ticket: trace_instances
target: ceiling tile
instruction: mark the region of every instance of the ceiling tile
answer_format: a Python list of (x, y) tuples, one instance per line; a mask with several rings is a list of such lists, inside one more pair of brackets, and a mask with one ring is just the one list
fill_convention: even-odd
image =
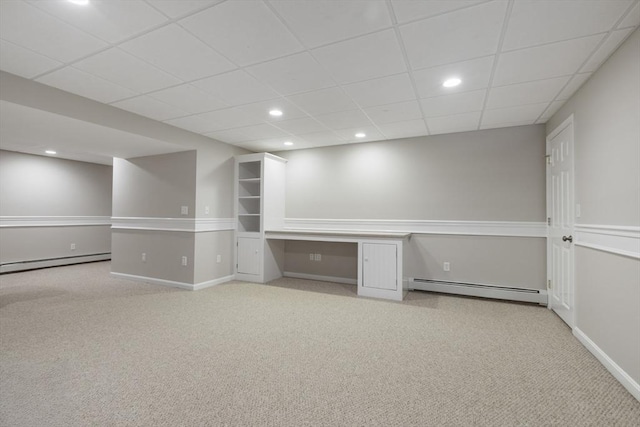
[(593, 73), (584, 73), (582, 74), (577, 74), (573, 76), (571, 80), (567, 85), (560, 93), (557, 97), (557, 100), (565, 100), (571, 97)]
[(294, 103), (309, 114), (312, 115), (325, 114), (357, 109), (358, 107), (349, 97), (345, 95), (342, 89), (337, 86), (332, 88), (324, 89), (307, 93), (289, 96), (288, 99)]
[(348, 111), (323, 115), (317, 115), (315, 118), (332, 130), (373, 126), (371, 122), (361, 110), (351, 110), (353, 111)]
[(323, 146), (344, 144), (345, 140), (337, 135), (336, 133), (328, 131), (323, 132), (318, 132), (296, 135), (309, 143), (315, 146)]
[(125, 0), (94, 1), (85, 6), (81, 7), (66, 1), (42, 1), (30, 1), (31, 4), (84, 31), (111, 43), (115, 43), (168, 21), (166, 17), (144, 2)]
[[(257, 152), (265, 152), (283, 151), (297, 149), (311, 148), (311, 144), (304, 140), (296, 137), (290, 137), (285, 139), (281, 138), (272, 138), (262, 139), (237, 143), (236, 146)], [(295, 143), (291, 146), (284, 146), (284, 140)]]
[(406, 73), (399, 74), (365, 81), (343, 86), (343, 89), (362, 107), (367, 107), (417, 99), (409, 75)]
[(439, 16), (401, 26), (400, 29), (411, 67), (415, 69), (435, 66), (493, 54), (497, 52), (499, 39), (506, 8), (507, 2), (500, 1), (487, 3)]
[(202, 114), (189, 116), (165, 121), (165, 123), (200, 134), (205, 134), (220, 130), (224, 127), (210, 120), (206, 115), (211, 113), (204, 113)]
[(530, 124), (534, 123), (535, 121), (550, 103), (541, 103), (535, 104), (505, 108), (486, 110), (484, 112), (481, 126), (489, 126), (514, 123), (523, 124), (523, 123)]
[[(307, 114), (289, 101), (283, 98), (277, 98), (275, 99), (244, 105), (237, 108), (247, 114), (266, 122), (277, 122), (289, 119), (307, 117)], [(282, 116), (272, 116), (268, 113), (272, 110), (279, 110), (283, 112)]]
[(228, 1), (191, 16), (180, 21), (181, 25), (231, 60), (240, 65), (249, 65), (298, 52), (304, 49), (295, 38), (264, 3), (255, 1)]
[(428, 134), (424, 120), (420, 119), (421, 120), (414, 120), (391, 123), (378, 125), (378, 127), (383, 134), (389, 139), (405, 138), (426, 135)]
[(236, 128), (238, 131), (247, 136), (248, 140), (251, 141), (266, 139), (281, 138), (283, 143), (285, 138), (291, 137), (290, 134), (278, 128), (266, 123), (259, 124), (243, 127)]
[(116, 107), (157, 120), (161, 121), (187, 115), (189, 113), (177, 108), (145, 95), (110, 104)]
[(27, 78), (31, 78), (56, 68), (62, 65), (62, 63), (22, 47), (0, 39), (0, 69), (19, 76)]
[(154, 98), (193, 114), (216, 110), (229, 106), (222, 101), (189, 84), (177, 86), (148, 94)]
[(504, 51), (570, 39), (605, 32), (610, 30), (631, 4), (631, 0), (619, 1), (615, 0), (599, 1), (547, 0), (520, 0), (514, 3), (503, 45)]
[(329, 130), (323, 125), (316, 120), (308, 117), (294, 119), (281, 121), (280, 120), (277, 124), (278, 127), (288, 132), (295, 134), (311, 133)]
[(69, 62), (109, 46), (106, 43), (84, 32), (64, 23), (42, 11), (23, 2), (13, 1), (0, 1), (0, 38), (39, 53), (53, 59), (65, 62)]
[(380, 32), (319, 48), (312, 51), (315, 57), (333, 76), (341, 84), (350, 83), (405, 72), (406, 68), (401, 50), (393, 30), (385, 30)]
[(185, 81), (197, 79), (228, 71), (237, 67), (233, 64), (202, 42), (177, 25), (168, 25), (120, 45), (120, 48), (132, 54)]
[(76, 63), (74, 67), (103, 78), (111, 82), (138, 92), (143, 93), (175, 85), (181, 83), (180, 80), (116, 48), (112, 48)]
[(491, 109), (510, 107), (520, 105), (548, 102), (552, 101), (568, 81), (570, 77), (562, 77), (498, 87), (493, 87), (490, 91), (487, 103), (486, 108)]
[(566, 75), (574, 74), (595, 48), (604, 36), (599, 35), (587, 37), (536, 47), (500, 54), (493, 83), (499, 86)]
[(425, 117), (449, 116), (468, 112), (481, 111), (483, 107), (484, 99), (486, 94), (486, 90), (478, 90), (476, 91), (466, 92), (424, 99), (420, 100)]
[(364, 111), (375, 124), (380, 124), (404, 121), (422, 118), (422, 113), (418, 101), (413, 100), (367, 108)]
[(447, 133), (461, 132), (477, 130), (478, 128), (480, 117), (480, 111), (476, 112), (472, 112), (441, 117), (436, 117), (427, 119), (427, 124), (431, 135)]
[(137, 95), (137, 93), (131, 90), (110, 82), (99, 77), (71, 67), (65, 67), (37, 79), (38, 82), (75, 94), (104, 103), (110, 103), (119, 100)]
[(268, 84), (282, 95), (287, 95), (306, 91), (335, 86), (335, 84), (329, 74), (322, 69), (308, 52), (302, 53), (271, 61), (253, 66), (245, 69), (251, 74), (259, 80)]
[(208, 131), (213, 131), (236, 128), (248, 126), (263, 123), (260, 119), (249, 115), (237, 108), (228, 108), (200, 114), (196, 116), (216, 124), (216, 126)]
[[(363, 126), (354, 128), (339, 130), (335, 132), (348, 143), (357, 143), (364, 142), (377, 141), (386, 139), (385, 135), (384, 135), (376, 128), (372, 126)], [(366, 135), (363, 137), (358, 137), (354, 136), (358, 133), (363, 133)]]
[(279, 95), (268, 86), (258, 81), (243, 70), (238, 70), (211, 77), (191, 83), (195, 86), (221, 99), (231, 105), (239, 105), (276, 98)]
[(611, 33), (604, 41), (591, 57), (587, 61), (581, 69), (581, 72), (594, 72), (618, 47), (629, 35), (633, 30), (633, 28), (625, 28), (627, 29), (618, 30)]
[(300, 1), (296, 0), (273, 0), (269, 2), (287, 23), (289, 27), (307, 47), (315, 47), (326, 44), (372, 32), (392, 26), (386, 3), (382, 1), (360, 0), (341, 1), (329, 0)]
[[(464, 92), (481, 89), (485, 89), (489, 86), (489, 82), (494, 61), (494, 56), (451, 64), (422, 70), (414, 72), (414, 77), (420, 98), (426, 98), (460, 92)], [(458, 87), (446, 88), (442, 86), (443, 82), (447, 79), (453, 77), (458, 77), (463, 81)]]
[(551, 103), (550, 104), (536, 123), (544, 123), (552, 117), (562, 106), (567, 101), (561, 100), (563, 101), (555, 101)]
[(215, 139), (222, 142), (235, 144), (236, 143), (250, 140), (247, 136), (240, 131), (241, 128), (232, 129), (212, 132), (210, 133), (206, 133), (205, 136)]
[(222, 0), (147, 0), (148, 3), (155, 7), (168, 16), (172, 18), (176, 18), (221, 2)]
[(486, 0), (433, 0), (427, 1), (405, 0), (392, 0), (393, 9), (398, 22), (401, 23), (430, 17), (450, 12), (462, 8), (481, 3)]
[(640, 2), (637, 2), (633, 8), (625, 17), (618, 26), (618, 28), (635, 27), (640, 26)]

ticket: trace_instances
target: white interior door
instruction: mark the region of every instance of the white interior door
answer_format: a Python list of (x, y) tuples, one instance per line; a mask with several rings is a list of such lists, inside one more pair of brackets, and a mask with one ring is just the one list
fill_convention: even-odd
[(574, 223), (574, 181), (573, 158), (573, 123), (571, 117), (547, 137), (547, 154), (548, 158), (547, 175), (547, 211), (548, 219), (547, 270), (549, 305), (570, 327), (574, 327), (574, 251), (573, 247)]

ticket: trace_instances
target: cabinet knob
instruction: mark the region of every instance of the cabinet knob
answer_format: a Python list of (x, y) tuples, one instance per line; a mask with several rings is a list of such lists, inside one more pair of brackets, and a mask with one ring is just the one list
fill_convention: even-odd
[(369, 258), (368, 260), (368, 257), (365, 257), (364, 260), (366, 262), (368, 262)]

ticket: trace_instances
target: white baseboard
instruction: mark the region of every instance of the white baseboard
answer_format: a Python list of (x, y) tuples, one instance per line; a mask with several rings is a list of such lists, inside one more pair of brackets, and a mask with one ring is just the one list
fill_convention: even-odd
[(4, 273), (24, 271), (42, 268), (63, 266), (90, 262), (110, 260), (111, 258), (111, 253), (103, 253), (105, 254), (89, 255), (82, 255), (70, 257), (65, 257), (53, 259), (27, 261), (12, 263), (8, 263), (0, 266), (0, 273)]
[(420, 281), (416, 281), (412, 278), (409, 282), (409, 289), (452, 294), (458, 295), (517, 301), (536, 303), (543, 305), (547, 305), (547, 290), (538, 290), (511, 288), (492, 285), (478, 285), (461, 283), (432, 281), (426, 282)]
[(153, 284), (178, 288), (188, 290), (198, 290), (224, 283), (225, 283), (234, 279), (233, 275), (226, 276), (216, 279), (195, 284), (189, 284), (191, 283), (173, 281), (162, 279), (143, 276), (132, 275), (123, 273), (111, 272), (110, 274), (112, 277)]
[(284, 272), (282, 276), (286, 277), (322, 281), (338, 283), (354, 285), (357, 285), (357, 279), (328, 276), (310, 274), (291, 272)]
[(582, 331), (578, 328), (574, 326), (573, 331), (574, 336), (595, 356), (616, 379), (640, 402), (640, 385), (632, 378), (618, 365)]

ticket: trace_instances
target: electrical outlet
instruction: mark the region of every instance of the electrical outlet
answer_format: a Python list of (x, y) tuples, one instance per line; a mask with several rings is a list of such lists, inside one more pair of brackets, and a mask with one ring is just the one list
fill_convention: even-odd
[(312, 253), (310, 253), (309, 256), (310, 261), (314, 261), (314, 254)]
[(70, 250), (75, 251), (76, 249), (76, 245), (75, 243), (71, 243), (70, 248)]
[(222, 259), (220, 254), (218, 254), (216, 258), (216, 262), (218, 263), (222, 263), (221, 262)]
[(141, 255), (141, 258), (142, 262), (146, 262), (146, 253), (143, 252)]
[(443, 270), (448, 272), (449, 270), (450, 272), (450, 262), (444, 262), (443, 265)]
[(188, 215), (188, 206), (181, 206), (181, 214), (184, 215)]
[(187, 266), (188, 262), (188, 260), (186, 256), (182, 256), (181, 261), (181, 265), (183, 266)]
[(576, 218), (580, 218), (581, 216), (581, 206), (580, 204), (576, 204), (575, 209), (575, 216)]
[(207, 216), (210, 212), (210, 208), (209, 206), (205, 206), (205, 213)]
[(314, 257), (315, 261), (321, 261), (321, 254), (318, 253), (314, 255), (316, 256)]

